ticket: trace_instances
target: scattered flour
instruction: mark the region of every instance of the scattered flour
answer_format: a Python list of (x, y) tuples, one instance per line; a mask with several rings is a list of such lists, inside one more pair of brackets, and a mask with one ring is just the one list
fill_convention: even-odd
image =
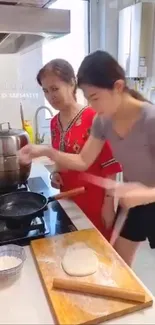
[(38, 260), (40, 262), (50, 264), (56, 263), (56, 258), (54, 261), (54, 258), (46, 257), (39, 257)]

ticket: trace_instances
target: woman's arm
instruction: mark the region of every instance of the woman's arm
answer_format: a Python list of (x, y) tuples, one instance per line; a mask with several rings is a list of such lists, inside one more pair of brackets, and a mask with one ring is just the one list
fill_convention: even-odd
[(98, 156), (101, 151), (104, 144), (104, 141), (99, 139), (94, 138), (91, 134), (88, 139), (80, 153), (81, 154), (69, 154), (58, 151), (53, 149), (51, 153), (49, 150), (49, 155), (48, 157), (54, 160), (59, 166), (64, 168), (73, 170), (84, 171), (88, 169), (94, 162)]
[(89, 137), (80, 153), (81, 154), (70, 154), (62, 152), (56, 150), (50, 146), (40, 145), (28, 145), (22, 148), (19, 152), (19, 159), (20, 163), (26, 164), (30, 163), (32, 159), (37, 157), (46, 156), (50, 159), (56, 162), (62, 168), (80, 171), (84, 171), (88, 169), (94, 162), (98, 156), (101, 151), (105, 141), (106, 135), (106, 125), (102, 119), (98, 115), (94, 120), (91, 131), (91, 135)]
[(19, 152), (19, 159), (20, 163), (25, 164), (31, 163), (32, 159), (39, 157), (44, 156), (45, 156), (52, 160), (61, 167), (58, 168), (60, 168), (73, 170), (82, 171), (87, 170), (93, 163), (94, 162), (101, 151), (104, 144), (104, 140), (103, 140), (96, 138), (92, 135), (90, 135), (88, 139), (80, 153), (81, 154), (70, 154), (66, 153), (56, 150), (50, 146), (44, 145), (28, 145), (22, 148)]
[(61, 164), (55, 163), (54, 164), (53, 168), (52, 173), (57, 173), (62, 172), (67, 170), (63, 168), (59, 165)]
[(106, 131), (107, 127), (105, 122), (104, 120), (99, 117), (101, 116), (96, 115), (93, 121), (92, 127), (91, 129), (91, 133), (89, 137), (81, 151), (79, 155), (73, 154), (69, 154), (60, 152), (53, 149), (50, 155), (50, 151), (49, 153), (49, 158), (54, 160), (57, 163), (64, 168), (70, 169), (71, 170), (84, 171), (88, 169), (94, 162), (100, 153), (104, 145), (106, 136)]
[[(127, 184), (124, 183), (122, 188), (120, 185), (120, 192), (119, 190), (119, 186), (116, 191), (116, 196), (118, 196), (120, 204), (126, 208), (128, 209), (137, 206), (142, 205), (146, 205), (151, 203), (155, 203), (155, 188), (153, 188), (147, 187), (142, 184), (131, 183)], [(129, 184), (129, 188), (128, 190), (128, 186)]]

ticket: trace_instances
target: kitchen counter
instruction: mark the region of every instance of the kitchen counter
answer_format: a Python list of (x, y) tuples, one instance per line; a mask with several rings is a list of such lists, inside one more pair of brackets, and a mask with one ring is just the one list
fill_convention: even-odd
[[(54, 324), (54, 319), (50, 310), (42, 285), (33, 259), (30, 247), (26, 245), (25, 250), (27, 255), (27, 259), (24, 265), (20, 278), (15, 281), (17, 282), (9, 283), (9, 282), (0, 284), (0, 324), (48, 324)], [(103, 324), (155, 324), (155, 302), (152, 307), (129, 315), (106, 322)], [(60, 203), (79, 230), (92, 228), (92, 224), (83, 213), (73, 202), (65, 200), (59, 200)], [(31, 177), (41, 176), (48, 185), (49, 183), (49, 174), (46, 169), (42, 164), (35, 162), (32, 168)], [(59, 191), (55, 190), (55, 194)]]

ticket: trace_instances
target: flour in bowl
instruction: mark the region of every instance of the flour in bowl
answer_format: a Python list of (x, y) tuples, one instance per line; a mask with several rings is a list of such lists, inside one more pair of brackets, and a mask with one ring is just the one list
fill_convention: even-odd
[(12, 256), (0, 256), (0, 271), (2, 271), (16, 267), (21, 264), (22, 260), (19, 258)]

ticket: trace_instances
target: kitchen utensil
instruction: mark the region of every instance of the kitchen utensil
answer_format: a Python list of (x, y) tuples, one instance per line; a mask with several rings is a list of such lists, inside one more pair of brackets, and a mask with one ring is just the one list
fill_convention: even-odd
[(130, 290), (119, 288), (118, 288), (91, 283), (87, 283), (79, 281), (73, 280), (69, 280), (57, 278), (53, 278), (53, 288), (58, 289), (83, 293), (84, 294), (88, 294), (100, 296), (105, 297), (116, 298), (131, 301), (141, 302), (145, 302), (145, 295), (144, 293), (136, 292)]
[(24, 129), (24, 115), (22, 105), (20, 102), (20, 113), (22, 125), (23, 131)]
[(117, 238), (118, 238), (124, 225), (128, 215), (128, 212), (124, 209), (119, 207), (117, 211), (115, 220), (113, 229), (112, 234), (110, 239), (110, 243), (113, 247), (115, 243)]
[(18, 266), (10, 268), (4, 270), (0, 270), (0, 279), (5, 279), (10, 278), (10, 277), (19, 275), (23, 267), (24, 263), (26, 259), (26, 256), (24, 248), (21, 247), (21, 246), (9, 244), (9, 245), (0, 246), (0, 257), (5, 256), (12, 256), (20, 259), (21, 261), (21, 262)]
[[(65, 325), (72, 324), (96, 324), (139, 310), (152, 305), (153, 300), (139, 281), (133, 272), (119, 256), (109, 243), (106, 240), (96, 229), (86, 229), (81, 231), (77, 231), (58, 236), (52, 237), (31, 242), (31, 246), (33, 253), (47, 296), (52, 313), (55, 312), (56, 319), (56, 323)], [(140, 303), (116, 299), (86, 295), (81, 293), (56, 290), (57, 289), (52, 289), (52, 284), (53, 278), (60, 278), (66, 280), (73, 280), (73, 277), (70, 277), (66, 274), (61, 266), (61, 262), (67, 249), (71, 245), (75, 245), (75, 261), (76, 259), (76, 247), (89, 247), (96, 253), (99, 260), (99, 270), (93, 275), (78, 278), (74, 277), (75, 281), (80, 281), (86, 283), (109, 286), (113, 286), (127, 290), (131, 289), (135, 292), (142, 292), (145, 296), (145, 302)], [(79, 223), (83, 223), (81, 219)]]
[(20, 130), (12, 129), (9, 122), (5, 122), (7, 123), (1, 123), (0, 126), (0, 191), (4, 191), (11, 187), (15, 187), (15, 188), (19, 185), (25, 183), (29, 176), (31, 168), (31, 164), (27, 165), (20, 165), (18, 159), (17, 154), (18, 150), (24, 146), (29, 143), (29, 137), (26, 131)]
[(82, 193), (84, 193), (85, 189), (86, 188), (82, 187), (80, 188), (72, 189), (72, 190), (60, 193), (47, 199), (46, 197), (40, 194), (31, 192), (24, 192), (26, 191), (19, 192), (15, 192), (3, 195), (0, 196), (0, 219), (7, 220), (11, 219), (12, 220), (14, 219), (18, 221), (27, 220), (33, 221), (32, 220), (33, 218), (39, 215), (45, 211), (49, 203), (63, 198), (70, 198)]
[[(128, 213), (127, 212), (125, 209), (126, 208), (120, 208), (117, 210), (117, 214), (114, 223), (114, 228), (110, 239), (110, 243), (113, 247), (115, 243), (117, 238), (118, 238), (124, 225), (127, 218)], [(106, 182), (106, 186), (108, 185), (109, 186), (109, 190), (113, 187), (116, 182), (113, 182), (115, 181), (109, 179), (107, 182), (106, 181), (106, 179), (101, 178), (103, 177), (96, 176), (88, 173), (84, 173), (80, 176), (85, 180), (88, 181), (88, 182), (100, 187), (105, 188), (105, 182)], [(116, 185), (117, 187), (117, 184)]]

